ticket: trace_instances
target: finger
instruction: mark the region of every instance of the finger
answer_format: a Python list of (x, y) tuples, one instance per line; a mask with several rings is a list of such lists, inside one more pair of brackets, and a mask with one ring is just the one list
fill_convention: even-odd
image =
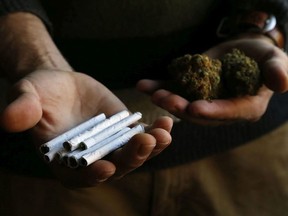
[(115, 178), (120, 177), (134, 170), (139, 167), (145, 162), (152, 152), (156, 145), (156, 139), (151, 135), (146, 133), (142, 133), (134, 136), (130, 140), (124, 147), (114, 152), (109, 159), (110, 160), (115, 164), (117, 168), (114, 176)]
[(202, 107), (211, 106), (211, 102), (206, 100), (199, 100), (195, 102), (191, 103), (184, 98), (178, 95), (176, 95), (168, 91), (164, 90), (159, 90), (153, 95), (152, 100), (153, 102), (162, 108), (165, 109), (174, 115), (180, 118), (185, 119), (194, 123), (202, 125), (207, 125), (216, 126), (226, 124), (230, 124), (231, 120), (224, 119), (220, 119), (219, 120), (218, 115), (216, 119), (209, 117), (213, 111), (212, 107), (211, 110), (207, 111), (207, 114), (203, 109), (202, 111)]
[(155, 92), (152, 96), (152, 101), (157, 105), (178, 117), (185, 119), (198, 124), (207, 124), (211, 125), (228, 124), (232, 122), (239, 121), (256, 121), (262, 116), (266, 109), (270, 98), (272, 95), (272, 91), (267, 89), (266, 87), (263, 87), (256, 96), (246, 96), (224, 100), (216, 100), (210, 101), (204, 100), (200, 100), (190, 103), (186, 99), (165, 90), (159, 90)]
[(141, 166), (147, 159), (153, 157), (163, 151), (170, 144), (172, 139), (170, 134), (173, 124), (173, 120), (169, 117), (164, 116), (157, 119), (153, 124), (150, 129), (148, 133), (139, 134), (133, 137), (125, 147), (113, 153), (113, 155), (110, 159), (117, 164), (117, 172), (114, 177), (117, 178), (121, 177), (126, 174)]
[(156, 139), (156, 145), (151, 154), (149, 157), (149, 158), (153, 157), (157, 155), (170, 145), (172, 140), (170, 133), (172, 129), (173, 124), (173, 120), (169, 117), (163, 116), (164, 117), (159, 117), (153, 124), (148, 132), (150, 134)]
[(283, 92), (288, 91), (288, 63), (287, 59), (283, 58), (284, 60), (280, 58), (276, 57), (274, 57), (265, 62), (263, 69), (264, 79), (265, 79), (265, 83), (268, 87), (274, 91), (279, 92)]
[(99, 185), (99, 184), (104, 182), (114, 175), (116, 169), (115, 165), (111, 162), (106, 160), (100, 160), (95, 162), (87, 167), (81, 167), (76, 169), (72, 169), (59, 165), (55, 163), (52, 164), (51, 168), (54, 173), (65, 187), (72, 188), (87, 187), (91, 187)]
[(23, 81), (14, 86), (11, 92), (12, 98), (12, 102), (5, 108), (1, 114), (1, 126), (8, 131), (13, 132), (18, 132), (26, 130), (35, 126), (40, 119), (42, 115), (42, 110), (40, 100), (33, 87), (29, 82)]
[(156, 121), (152, 124), (151, 128), (161, 128), (165, 130), (170, 133), (173, 125), (173, 119), (169, 117), (165, 116), (162, 116), (155, 120)]
[(265, 87), (263, 87), (256, 96), (246, 96), (224, 100), (214, 100), (210, 102), (204, 100), (192, 102), (189, 106), (187, 112), (192, 116), (196, 118), (209, 120), (209, 119), (213, 120), (222, 121), (228, 120), (229, 121), (255, 121), (259, 119), (264, 113), (267, 107), (269, 100), (273, 93)]
[(156, 145), (152, 151), (149, 157), (149, 159), (153, 157), (154, 157), (159, 154), (171, 144), (172, 138), (169, 132), (161, 128), (155, 128), (148, 132), (156, 139)]
[(171, 113), (176, 116), (182, 118), (186, 118), (186, 111), (188, 104), (189, 106), (189, 101), (182, 97), (169, 91), (161, 89), (157, 91), (153, 94), (151, 99), (153, 103), (157, 105)]
[(142, 92), (147, 94), (151, 94), (155, 91), (162, 87), (163, 83), (159, 81), (151, 80), (147, 79), (143, 79), (138, 82), (136, 86), (137, 90), (138, 90)]

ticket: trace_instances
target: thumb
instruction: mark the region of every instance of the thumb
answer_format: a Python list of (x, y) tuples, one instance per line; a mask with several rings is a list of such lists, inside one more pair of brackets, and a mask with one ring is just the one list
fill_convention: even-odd
[(13, 87), (9, 93), (11, 100), (0, 115), (0, 122), (2, 127), (6, 130), (10, 132), (19, 132), (24, 131), (31, 128), (37, 124), (41, 118), (42, 114), (42, 110), (41, 105), (38, 94), (32, 84), (28, 81), (22, 80)]
[(276, 92), (284, 92), (288, 91), (288, 66), (287, 61), (283, 60), (280, 58), (274, 57), (265, 62), (264, 68), (263, 68), (265, 83), (267, 87)]

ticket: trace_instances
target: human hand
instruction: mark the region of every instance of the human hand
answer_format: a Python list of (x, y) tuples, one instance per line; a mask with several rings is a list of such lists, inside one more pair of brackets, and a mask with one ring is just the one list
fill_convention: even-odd
[(226, 53), (234, 48), (237, 48), (241, 50), (247, 55), (255, 59), (258, 63), (261, 71), (264, 77), (264, 85), (255, 96), (245, 96), (236, 98), (222, 99), (218, 99), (211, 102), (204, 100), (200, 100), (191, 102), (177, 94), (166, 89), (164, 86), (171, 85), (171, 81), (165, 81), (141, 80), (136, 87), (141, 91), (151, 95), (152, 101), (159, 106), (180, 118), (193, 122), (206, 125), (212, 125), (227, 124), (239, 121), (257, 121), (265, 112), (270, 99), (274, 92), (286, 92), (288, 89), (288, 59), (286, 54), (280, 49), (276, 47), (265, 38), (261, 36), (258, 37), (248, 38), (241, 38), (225, 42), (206, 51), (205, 54), (212, 58), (220, 58)]
[[(9, 103), (0, 116), (1, 126), (9, 132), (17, 132), (29, 130), (35, 141), (35, 145), (37, 149), (43, 143), (55, 137), (61, 133), (90, 118), (100, 113), (104, 113), (108, 116), (112, 115), (122, 110), (126, 109), (125, 105), (103, 85), (87, 75), (81, 73), (52, 70), (39, 70), (29, 74), (14, 85), (9, 93)], [(141, 165), (148, 159), (158, 154), (170, 144), (171, 140), (170, 131), (173, 123), (171, 119), (167, 117), (162, 117), (155, 121), (151, 128), (148, 132), (135, 135), (123, 148), (116, 151), (103, 160), (100, 160), (87, 167), (79, 169), (72, 169), (62, 166), (57, 163), (51, 163), (49, 166), (62, 183), (68, 186), (93, 186), (108, 179), (117, 178), (123, 176)]]

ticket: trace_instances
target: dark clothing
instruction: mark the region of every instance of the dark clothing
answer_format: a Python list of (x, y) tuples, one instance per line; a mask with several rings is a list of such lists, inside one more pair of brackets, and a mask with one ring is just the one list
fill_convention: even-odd
[[(215, 34), (219, 21), (230, 12), (229, 8), (223, 6), (224, 1), (207, 1), (207, 6), (202, 8), (205, 13), (198, 12), (200, 17), (197, 23), (192, 23), (196, 15), (187, 18), (179, 17), (182, 10), (188, 14), (190, 12), (183, 9), (189, 6), (179, 6), (178, 11), (172, 18), (161, 10), (176, 8), (168, 5), (163, 8), (156, 4), (149, 7), (138, 7), (139, 11), (147, 9), (147, 13), (156, 14), (158, 23), (154, 24), (156, 19), (146, 22), (144, 17), (133, 14), (131, 10), (129, 15), (137, 17), (138, 25), (132, 20), (126, 20), (122, 17), (118, 17), (124, 23), (119, 27), (115, 26), (115, 15), (110, 17), (98, 8), (105, 9), (108, 2), (101, 3), (94, 1), (99, 6), (95, 10), (102, 14), (97, 14), (97, 20), (109, 21), (110, 29), (100, 21), (96, 22), (98, 27), (93, 30), (88, 28), (94, 23), (84, 26), (87, 20), (80, 20), (78, 26), (74, 23), (79, 16), (78, 12), (82, 10), (94, 14), (87, 8), (78, 8), (77, 1), (64, 1), (58, 2), (54, 1), (44, 2), (45, 13), (37, 0), (22, 1), (0, 0), (0, 13), (5, 14), (15, 11), (27, 11), (36, 14), (45, 22), (63, 54), (77, 71), (82, 71), (94, 77), (111, 89), (133, 87), (137, 80), (144, 78), (158, 79), (166, 76), (166, 66), (173, 58), (192, 51), (196, 53), (201, 52), (220, 41)], [(159, 156), (149, 161), (141, 168), (150, 170), (164, 168), (200, 159), (235, 147), (259, 137), (283, 124), (288, 118), (288, 93), (280, 95), (274, 95), (266, 112), (262, 119), (255, 123), (240, 123), (228, 126), (212, 127), (200, 126), (185, 122), (175, 123), (172, 133), (173, 139), (172, 145)], [(3, 142), (0, 146), (0, 164), (21, 173), (32, 173), (38, 175), (46, 175), (46, 170), (41, 162), (31, 162), (39, 159), (32, 146), (26, 133), (14, 134), (8, 134), (2, 131)], [(265, 1), (265, 4), (259, 4), (260, 1), (230, 1), (233, 12), (254, 8), (266, 10), (277, 15), (280, 24), (283, 29), (287, 21), (287, 11), (288, 6), (286, 1)], [(121, 6), (121, 1), (110, 1), (118, 5), (113, 6), (114, 13), (121, 13), (116, 9)], [(130, 28), (125, 25), (132, 21), (133, 35), (126, 35)], [(170, 25), (165, 26), (166, 19), (170, 19)], [(93, 31), (89, 36), (89, 31), (85, 32), (83, 28)], [(262, 7), (268, 3), (274, 7)], [(55, 25), (51, 26), (48, 16)], [(54, 7), (59, 3), (59, 8)], [(153, 13), (152, 8), (157, 8)]]
[[(265, 114), (260, 121), (253, 123), (239, 123), (227, 126), (213, 127), (198, 126), (184, 121), (175, 123), (172, 133), (173, 139), (172, 145), (155, 158), (145, 163), (138, 171), (144, 170), (149, 172), (132, 172), (120, 180), (108, 182), (91, 188), (67, 189), (53, 179), (33, 177), (51, 177), (46, 165), (39, 159), (29, 137), (28, 132), (12, 134), (0, 131), (1, 142), (0, 147), (0, 215), (17, 216), (21, 215), (64, 216), (96, 215), (169, 216), (227, 216), (282, 216), (288, 213), (288, 175), (287, 171), (288, 157), (288, 94), (274, 94)], [(200, 0), (159, 0), (155, 1), (139, 0), (109, 0), (99, 1), (55, 0), (43, 1), (47, 17), (36, 0), (0, 0), (0, 13), (5, 14), (15, 11), (26, 11), (31, 12), (42, 18), (62, 51), (75, 70), (85, 72), (99, 80), (112, 89), (123, 90), (122, 98), (132, 112), (142, 110), (144, 119), (146, 115), (159, 116), (157, 108), (150, 103), (149, 97), (129, 89), (121, 89), (133, 86), (138, 79), (147, 77), (156, 78), (166, 75), (166, 67), (172, 58), (187, 52), (200, 52), (219, 42), (215, 34), (215, 30), (221, 18), (229, 14), (230, 8), (241, 11), (248, 8), (268, 10), (277, 15), (280, 27), (287, 23), (287, 0), (232, 0), (228, 1)], [(80, 14), (85, 11), (85, 18), (78, 20)], [(90, 21), (97, 11), (97, 20)], [(88, 3), (98, 6), (89, 8)], [(47, 16), (54, 25), (53, 29)], [(121, 13), (128, 15), (122, 18)], [(122, 25), (116, 26), (117, 21)]]

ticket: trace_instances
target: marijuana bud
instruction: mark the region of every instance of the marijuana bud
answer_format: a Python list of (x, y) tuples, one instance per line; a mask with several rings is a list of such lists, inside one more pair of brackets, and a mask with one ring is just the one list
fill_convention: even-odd
[(219, 98), (236, 97), (246, 95), (255, 95), (262, 84), (261, 74), (256, 61), (246, 56), (244, 53), (237, 49), (233, 49), (231, 53), (225, 54), (222, 59), (212, 59), (205, 55), (196, 54), (194, 55), (187, 54), (181, 57), (174, 59), (168, 67), (169, 72), (176, 81), (182, 88), (179, 93), (191, 100), (197, 100), (201, 99), (210, 100)]
[(244, 54), (244, 53), (237, 49), (233, 49), (231, 53), (225, 54), (222, 59), (222, 66), (223, 76), (222, 80), (225, 86), (227, 93), (228, 91), (231, 96), (255, 95), (262, 84), (262, 80), (260, 71), (257, 62)]
[(211, 59), (207, 56), (198, 54), (192, 55), (186, 54), (185, 56), (175, 59), (169, 67), (170, 74), (174, 77), (177, 82), (185, 89), (188, 95), (189, 99), (193, 100), (204, 99), (209, 100), (217, 98), (220, 88), (221, 65), (220, 61), (215, 59)]

